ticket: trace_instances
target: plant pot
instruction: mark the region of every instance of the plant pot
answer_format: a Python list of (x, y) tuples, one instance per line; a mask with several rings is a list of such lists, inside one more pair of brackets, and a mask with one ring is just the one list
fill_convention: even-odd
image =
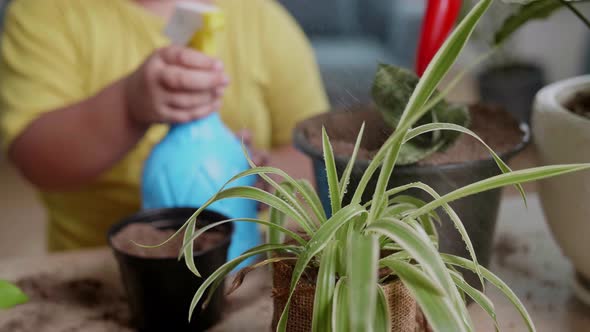
[[(391, 131), (378, 112), (365, 108), (364, 110), (338, 111), (322, 114), (301, 123), (296, 127), (294, 138), (295, 145), (312, 159), (319, 194), (325, 209), (329, 211), (329, 195), (322, 152), (309, 141), (310, 132), (320, 130), (324, 125), (333, 143), (336, 138), (352, 134), (356, 137), (364, 121), (366, 125), (362, 146), (370, 150), (377, 150)], [(412, 165), (396, 166), (387, 188), (390, 188), (420, 181), (430, 186), (442, 195), (472, 183), (500, 174), (498, 167), (493, 160), (487, 159), (454, 164), (431, 166)], [(461, 199), (450, 204), (461, 219), (470, 237), (480, 264), (489, 266), (497, 216), (501, 197), (501, 190), (497, 189)], [(466, 246), (446, 213), (439, 213), (443, 221), (438, 229), (440, 237), (440, 248), (442, 252), (469, 258)], [(370, 162), (367, 158), (359, 158), (354, 165), (348, 191), (343, 201), (349, 202), (353, 193)], [(528, 127), (522, 124), (522, 140), (508, 152), (500, 155), (506, 162), (529, 143)], [(378, 171), (368, 184), (362, 199), (366, 202), (371, 199), (377, 182)], [(350, 156), (335, 155), (337, 172), (341, 175), (350, 159)], [(481, 289), (481, 284), (475, 274), (465, 271), (465, 278), (473, 286)], [(410, 195), (428, 201), (433, 199), (421, 191), (410, 191)]]
[[(391, 315), (392, 331), (399, 332), (408, 332), (427, 331), (427, 325), (425, 320), (417, 308), (417, 304), (410, 292), (398, 278), (382, 285), (387, 298)], [(312, 330), (313, 309), (315, 289), (315, 281), (311, 281), (304, 278), (299, 283), (294, 292), (289, 310), (289, 315), (286, 330), (290, 332), (308, 332)], [(290, 284), (293, 270), (293, 266), (283, 262), (273, 263), (273, 312), (272, 331), (275, 331), (279, 320), (288, 300)]]
[[(227, 234), (224, 240), (208, 250), (195, 253), (195, 263), (203, 278), (196, 277), (186, 266), (183, 261), (176, 258), (147, 258), (135, 256), (122, 251), (113, 246), (113, 237), (127, 226), (136, 223), (149, 223), (159, 229), (179, 229), (190, 216), (196, 211), (192, 208), (168, 208), (170, 209), (148, 210), (136, 214), (113, 226), (108, 233), (109, 242), (118, 263), (123, 283), (127, 294), (133, 322), (139, 331), (203, 331), (215, 324), (221, 317), (224, 301), (221, 288), (216, 292), (208, 306), (201, 311), (201, 304), (197, 305), (190, 324), (187, 320), (191, 301), (195, 293), (204, 280), (218, 268), (226, 262), (227, 254), (233, 228), (229, 223), (216, 228), (216, 230)], [(221, 215), (205, 210), (199, 217), (200, 225), (204, 225), (228, 219)]]
[(508, 112), (512, 114), (521, 122), (530, 123), (531, 112), (534, 99), (536, 94), (544, 85), (544, 73), (541, 67), (533, 64), (521, 63), (516, 63), (510, 65), (490, 67), (481, 73), (478, 77), (479, 92), (481, 101), (486, 104), (496, 104), (505, 108)]
[[(590, 277), (590, 261), (587, 256), (590, 251), (590, 243), (588, 239), (590, 232), (590, 224), (587, 219), (590, 214), (590, 205), (588, 201), (590, 194), (590, 172), (585, 171), (539, 182), (539, 191), (542, 204), (545, 215), (554, 237), (564, 253), (571, 261), (577, 271), (578, 277), (574, 278), (574, 289), (581, 299), (590, 305), (590, 292), (588, 288)], [(590, 162), (590, 120), (575, 114), (566, 109), (563, 104), (577, 93), (590, 90), (590, 76), (583, 76), (551, 84), (538, 93), (535, 103), (535, 109), (533, 117), (533, 132), (540, 162), (545, 165)]]

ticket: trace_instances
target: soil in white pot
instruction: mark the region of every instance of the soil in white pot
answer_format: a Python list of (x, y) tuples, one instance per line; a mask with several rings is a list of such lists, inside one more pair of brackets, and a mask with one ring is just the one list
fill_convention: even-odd
[[(157, 245), (163, 243), (171, 237), (176, 231), (172, 229), (159, 229), (150, 224), (142, 223), (136, 223), (127, 226), (118, 233), (112, 239), (112, 243), (115, 248), (130, 255), (145, 258), (176, 258), (183, 246), (183, 236), (177, 236), (163, 246), (155, 248), (146, 248), (138, 246), (135, 242), (144, 245)], [(201, 235), (194, 243), (194, 251), (199, 252), (206, 251), (217, 246), (226, 239), (227, 235), (217, 231), (211, 230)]]
[(569, 110), (573, 113), (581, 116), (590, 119), (590, 91), (584, 91), (578, 93), (571, 98), (564, 104), (565, 108)]

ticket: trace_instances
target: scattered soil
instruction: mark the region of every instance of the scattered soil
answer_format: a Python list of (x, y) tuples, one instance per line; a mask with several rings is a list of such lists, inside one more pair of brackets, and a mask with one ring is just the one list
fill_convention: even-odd
[[(366, 112), (353, 111), (345, 115), (337, 117), (330, 117), (328, 122), (316, 125), (309, 124), (304, 129), (306, 135), (315, 148), (321, 151), (322, 142), (321, 125), (326, 126), (335, 154), (339, 156), (351, 156), (354, 149), (354, 144), (362, 122), (366, 123), (365, 133), (362, 145), (358, 155), (359, 159), (370, 160), (390, 135), (392, 131), (383, 120), (380, 114), (376, 111)], [(517, 121), (508, 113), (500, 108), (476, 105), (470, 107), (471, 121), (470, 129), (482, 138), (496, 153), (501, 154), (511, 151), (522, 142), (523, 134)], [(460, 163), (468, 161), (481, 160), (490, 158), (489, 152), (481, 143), (467, 135), (461, 135), (454, 144), (445, 151), (435, 153), (417, 164), (422, 165), (440, 165)]]
[(581, 116), (590, 119), (590, 91), (578, 92), (573, 98), (572, 98), (566, 102), (564, 106), (573, 113)]
[[(159, 229), (150, 224), (140, 223), (136, 223), (128, 226), (115, 235), (112, 239), (113, 246), (117, 249), (131, 255), (146, 258), (176, 258), (182, 248), (183, 236), (177, 236), (169, 242), (162, 246), (157, 248), (143, 248), (134, 243), (145, 245), (157, 245), (162, 243), (169, 239), (175, 232), (175, 230), (169, 229)], [(216, 246), (225, 240), (226, 236), (224, 233), (212, 230), (205, 233), (198, 238), (194, 244), (194, 252), (200, 252), (205, 251)]]
[(39, 275), (17, 281), (17, 285), (29, 296), (30, 301), (11, 310), (9, 315), (0, 317), (0, 332), (42, 332), (46, 331), (91, 332), (105, 331), (122, 332), (129, 332), (133, 330), (130, 326), (130, 316), (126, 299), (120, 291), (98, 280), (92, 279), (83, 279), (64, 281), (48, 275)]

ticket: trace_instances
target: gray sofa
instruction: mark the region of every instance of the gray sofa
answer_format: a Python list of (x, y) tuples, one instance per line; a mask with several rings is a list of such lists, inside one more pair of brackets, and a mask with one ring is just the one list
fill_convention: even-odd
[(286, 9), (294, 16), (310, 39), (314, 47), (321, 72), (332, 106), (336, 108), (356, 103), (365, 103), (370, 101), (370, 88), (378, 63), (388, 63), (410, 67), (414, 65), (415, 52), (426, 1), (416, 0), (279, 0)]

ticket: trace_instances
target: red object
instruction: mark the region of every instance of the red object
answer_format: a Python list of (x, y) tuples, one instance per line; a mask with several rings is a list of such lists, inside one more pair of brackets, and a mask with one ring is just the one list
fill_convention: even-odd
[(416, 68), (416, 73), (421, 77), (428, 65), (438, 50), (442, 45), (451, 31), (458, 17), (460, 11), (462, 0), (429, 0), (424, 18), (418, 50)]

